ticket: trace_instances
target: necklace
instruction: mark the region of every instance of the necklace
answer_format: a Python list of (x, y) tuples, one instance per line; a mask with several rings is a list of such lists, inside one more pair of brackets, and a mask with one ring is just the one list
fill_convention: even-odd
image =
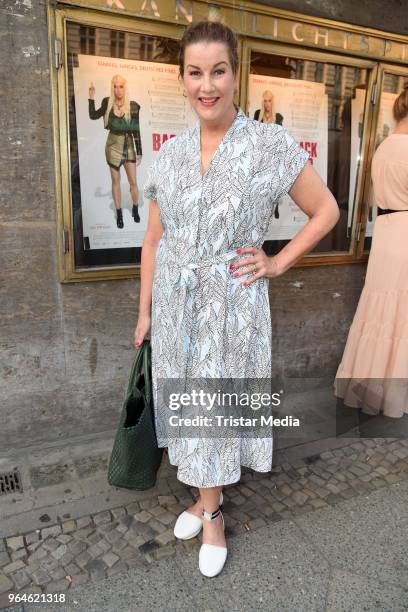
[(123, 101), (120, 105), (116, 100), (113, 105), (115, 113), (116, 114), (119, 116), (123, 116), (124, 114), (124, 112), (122, 111), (123, 105), (124, 107), (124, 103)]

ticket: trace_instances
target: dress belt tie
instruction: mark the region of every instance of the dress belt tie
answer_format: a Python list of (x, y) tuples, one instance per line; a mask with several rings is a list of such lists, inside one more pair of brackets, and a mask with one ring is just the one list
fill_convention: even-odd
[(227, 263), (232, 259), (238, 257), (236, 250), (232, 250), (220, 254), (212, 258), (204, 259), (198, 261), (190, 262), (187, 264), (180, 264), (180, 271), (173, 285), (176, 288), (180, 288), (185, 285), (189, 289), (193, 289), (197, 287), (198, 281), (195, 271), (196, 269), (210, 266), (216, 267), (218, 265)]
[(188, 300), (191, 296), (190, 291), (195, 289), (198, 284), (198, 279), (196, 273), (197, 269), (211, 266), (215, 268), (220, 265), (225, 265), (231, 260), (239, 256), (234, 249), (220, 254), (212, 258), (204, 259), (187, 263), (172, 262), (172, 266), (180, 267), (172, 286), (180, 293), (180, 317), (175, 323), (179, 333), (177, 342), (179, 343), (176, 349), (180, 355), (187, 355), (185, 367), (185, 379), (187, 378), (189, 369), (189, 364), (191, 357), (190, 351), (192, 342), (192, 332), (193, 322), (190, 317), (185, 317)]

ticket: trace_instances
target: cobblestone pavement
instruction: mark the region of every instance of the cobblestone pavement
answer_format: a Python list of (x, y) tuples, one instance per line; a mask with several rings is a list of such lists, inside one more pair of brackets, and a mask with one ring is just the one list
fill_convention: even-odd
[[(8, 593), (61, 593), (90, 581), (96, 581), (136, 566), (152, 564), (157, 559), (173, 555), (177, 548), (191, 549), (200, 546), (199, 537), (184, 542), (175, 540), (173, 528), (177, 515), (191, 504), (197, 489), (185, 487), (175, 477), (170, 483), (170, 494), (159, 495), (120, 507), (0, 540), (0, 609), (8, 606)], [(226, 521), (226, 535), (234, 535), (243, 530), (248, 531), (354, 497), (408, 479), (408, 439), (363, 439), (347, 446), (277, 466), (269, 473), (263, 474), (245, 470), (239, 483), (225, 487), (223, 508)]]

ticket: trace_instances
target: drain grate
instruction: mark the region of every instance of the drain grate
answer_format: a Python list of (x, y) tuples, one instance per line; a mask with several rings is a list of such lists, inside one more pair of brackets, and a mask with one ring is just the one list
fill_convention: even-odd
[(5, 473), (0, 473), (0, 495), (5, 495), (17, 492), (22, 492), (22, 486), (21, 481), (20, 474), (18, 470), (14, 470), (13, 472)]

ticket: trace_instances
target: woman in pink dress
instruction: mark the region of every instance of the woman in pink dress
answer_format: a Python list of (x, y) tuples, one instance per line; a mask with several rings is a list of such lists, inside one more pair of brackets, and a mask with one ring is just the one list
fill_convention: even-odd
[(378, 216), (375, 222), (372, 244), (364, 286), (348, 337), (342, 360), (338, 369), (335, 382), (335, 396), (343, 398), (345, 405), (355, 408), (361, 408), (364, 413), (374, 415), (381, 413), (385, 416), (399, 418), (408, 413), (408, 82), (395, 101), (393, 111), (396, 127), (393, 133), (380, 144), (374, 155), (372, 163), (372, 176), (374, 201), (378, 208)]

